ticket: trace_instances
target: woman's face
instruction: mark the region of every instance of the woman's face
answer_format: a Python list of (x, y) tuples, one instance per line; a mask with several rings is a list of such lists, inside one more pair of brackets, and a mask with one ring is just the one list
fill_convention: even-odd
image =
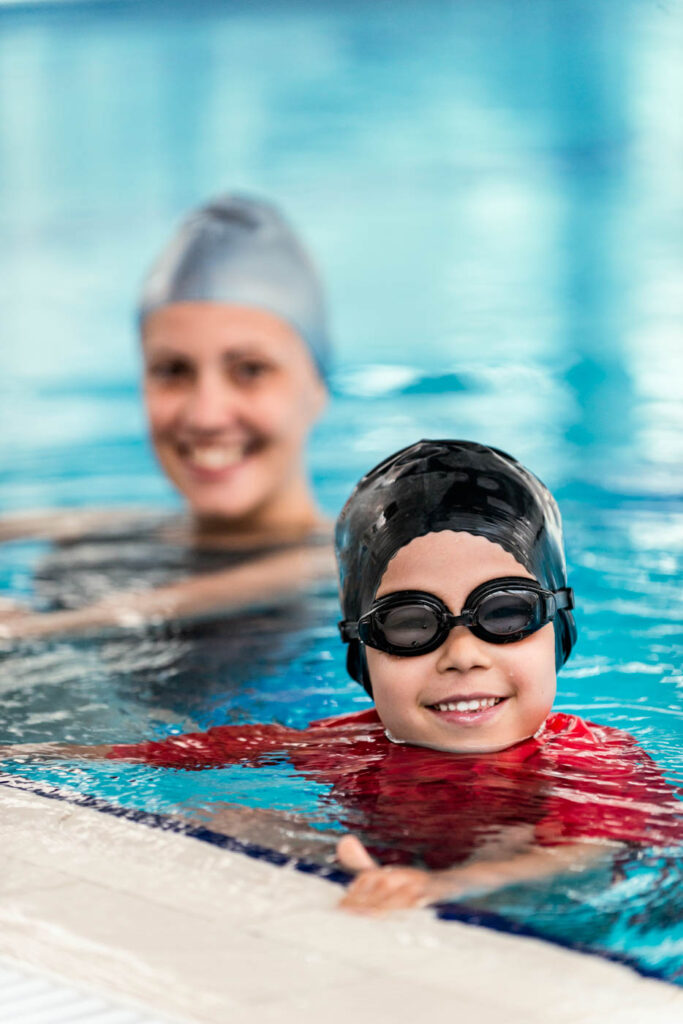
[(306, 347), (294, 329), (274, 315), (257, 309), (206, 302), (186, 302), (166, 306), (148, 315), (143, 328), (145, 399), (152, 442), (161, 466), (199, 518), (222, 520), (253, 527), (292, 524), (308, 500), (303, 460), (306, 437), (324, 405), (326, 393)]
[[(376, 708), (383, 723), (393, 737), (414, 744), (452, 752), (479, 753), (502, 750), (533, 735), (545, 720), (554, 700), (556, 684), (554, 627), (551, 622), (521, 641), (497, 645), (479, 639), (465, 626), (455, 627), (436, 651), (415, 657), (400, 657), (366, 647), (367, 660)], [(401, 590), (420, 590), (438, 596), (455, 615), (460, 614), (467, 597), (481, 583), (507, 576), (532, 578), (529, 572), (507, 551), (483, 537), (448, 530), (417, 538), (398, 551), (387, 567), (376, 596), (381, 597)], [(470, 702), (470, 709), (453, 708), (460, 702)]]

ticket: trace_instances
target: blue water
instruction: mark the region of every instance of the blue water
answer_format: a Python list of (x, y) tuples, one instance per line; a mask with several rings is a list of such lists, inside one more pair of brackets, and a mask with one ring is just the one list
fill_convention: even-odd
[[(557, 495), (564, 516), (571, 581), (578, 595), (579, 647), (561, 676), (557, 707), (632, 731), (674, 782), (683, 778), (680, 565), (683, 545), (680, 293), (681, 128), (674, 97), (681, 94), (680, 13), (674, 4), (630, 0), (364, 3), (279, 0), (275, 3), (4, 5), (0, 15), (0, 512), (60, 505), (149, 505), (172, 511), (178, 503), (155, 467), (144, 431), (132, 310), (140, 276), (184, 210), (220, 189), (260, 191), (283, 204), (314, 250), (329, 289), (337, 353), (331, 408), (312, 440), (310, 466), (322, 505), (334, 516), (358, 475), (387, 453), (422, 436), (475, 438), (510, 450), (543, 478)], [(228, 623), (216, 630), (36, 642), (0, 655), (0, 740), (130, 740), (229, 722), (277, 719), (292, 725), (367, 705), (364, 695), (346, 677), (335, 631), (336, 599), (330, 586), (281, 614), (255, 615), (236, 651)], [(597, 875), (578, 887), (519, 887), (480, 903), (553, 936), (628, 955), (680, 984), (683, 977), (682, 873), (672, 857), (645, 853), (618, 884)], [(327, 794), (276, 764), (256, 778), (253, 771), (182, 773), (74, 764), (23, 771), (26, 775), (135, 807), (194, 818), (217, 799), (304, 813), (313, 821)], [(41, 604), (35, 576), (50, 550), (36, 541), (0, 547), (0, 594)]]

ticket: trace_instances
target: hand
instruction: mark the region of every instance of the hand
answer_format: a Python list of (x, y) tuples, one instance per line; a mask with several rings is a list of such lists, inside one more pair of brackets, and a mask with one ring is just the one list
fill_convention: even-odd
[(550, 848), (534, 847), (494, 860), (472, 861), (448, 870), (431, 872), (410, 868), (378, 866), (357, 837), (347, 835), (337, 844), (337, 856), (343, 867), (358, 874), (340, 903), (341, 907), (356, 913), (377, 914), (394, 909), (425, 906), (443, 900), (457, 899), (466, 894), (492, 892), (507, 886), (589, 868), (606, 859), (612, 860), (620, 845), (612, 843), (598, 846), (594, 843), (574, 843)]
[(45, 621), (50, 622), (51, 613), (45, 614), (35, 613), (30, 609), (17, 606), (11, 609), (0, 605), (0, 643), (6, 641), (12, 643), (18, 640), (32, 638), (41, 636), (44, 631)]
[(31, 614), (31, 609), (9, 598), (0, 598), (0, 624), (18, 617), (22, 617)]
[(337, 856), (343, 867), (358, 874), (338, 905), (343, 909), (356, 913), (372, 915), (381, 914), (392, 910), (426, 906), (446, 897), (458, 895), (458, 887), (452, 873), (427, 871), (413, 868), (388, 866), (380, 867), (356, 836), (348, 835), (340, 840), (337, 847)]
[(4, 640), (11, 640), (22, 633), (22, 625), (26, 625), (33, 617), (34, 614), (31, 609), (16, 602), (10, 599), (0, 598), (0, 643)]

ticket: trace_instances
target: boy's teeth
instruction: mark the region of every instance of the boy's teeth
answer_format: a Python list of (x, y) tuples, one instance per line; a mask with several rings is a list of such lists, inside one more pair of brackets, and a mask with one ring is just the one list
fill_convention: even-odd
[(483, 710), (491, 707), (498, 703), (502, 698), (490, 698), (465, 700), (461, 700), (454, 702), (443, 702), (432, 705), (436, 710), (441, 711), (473, 712)]

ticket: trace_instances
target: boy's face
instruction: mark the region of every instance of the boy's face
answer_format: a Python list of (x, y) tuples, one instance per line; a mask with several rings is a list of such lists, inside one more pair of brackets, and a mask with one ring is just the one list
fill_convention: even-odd
[[(437, 650), (416, 657), (399, 657), (366, 646), (367, 663), (378, 715), (393, 738), (426, 747), (461, 753), (481, 753), (502, 750), (535, 734), (552, 707), (556, 689), (554, 624), (549, 623), (521, 641), (497, 645), (478, 639), (467, 627), (456, 626)], [(420, 590), (437, 596), (458, 616), (467, 597), (480, 584), (505, 576), (533, 578), (514, 556), (486, 538), (462, 532), (445, 531), (418, 537), (398, 551), (388, 565), (375, 597), (379, 598), (402, 590)], [(480, 699), (488, 702), (478, 710), (450, 710), (443, 706)], [(491, 697), (499, 701), (490, 706)]]

